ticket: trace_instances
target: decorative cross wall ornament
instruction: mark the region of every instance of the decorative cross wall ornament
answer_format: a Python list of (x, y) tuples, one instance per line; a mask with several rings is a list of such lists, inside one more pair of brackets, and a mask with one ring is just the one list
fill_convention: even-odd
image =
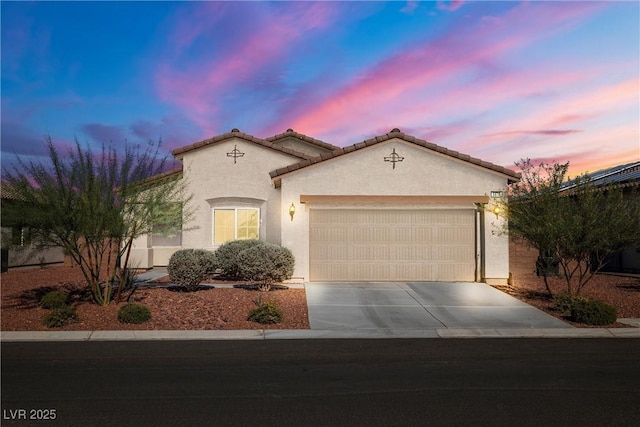
[(234, 161), (234, 164), (236, 164), (237, 160), (238, 157), (242, 157), (246, 154), (244, 153), (243, 153), (238, 150), (236, 145), (234, 145), (234, 149), (230, 152), (226, 154), (228, 158), (229, 157), (233, 157)]
[(392, 162), (392, 167), (394, 170), (397, 162), (402, 162), (405, 158), (400, 156), (396, 153), (395, 148), (394, 148), (389, 156), (384, 157), (384, 161), (387, 162)]

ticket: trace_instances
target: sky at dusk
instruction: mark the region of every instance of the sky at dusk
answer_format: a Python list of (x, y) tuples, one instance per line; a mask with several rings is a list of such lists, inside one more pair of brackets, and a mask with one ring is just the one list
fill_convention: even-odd
[(18, 155), (27, 160), (46, 155), (44, 140), (49, 135), (58, 147), (70, 146), (76, 140), (99, 149), (102, 143), (116, 145), (162, 139), (166, 151), (236, 129), (263, 139), (290, 129), (341, 147), (399, 128), (403, 132), (508, 168), (521, 158), (571, 163), (570, 175), (640, 160), (640, 2), (543, 1), (325, 2), (1, 2), (1, 145), (3, 169)]

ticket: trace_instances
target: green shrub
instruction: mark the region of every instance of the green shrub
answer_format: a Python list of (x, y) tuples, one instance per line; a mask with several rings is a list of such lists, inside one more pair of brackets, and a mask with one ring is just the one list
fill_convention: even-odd
[(151, 314), (149, 309), (143, 305), (132, 303), (127, 303), (121, 307), (118, 311), (118, 320), (123, 323), (135, 324), (139, 324), (143, 323), (147, 321), (151, 318)]
[(256, 322), (262, 324), (274, 324), (278, 323), (282, 321), (283, 315), (282, 310), (277, 306), (275, 302), (270, 302), (262, 303), (260, 299), (257, 303), (258, 307), (250, 311), (248, 318), (249, 321)]
[(79, 320), (75, 309), (68, 306), (57, 308), (43, 318), (43, 322), (46, 326), (50, 328), (61, 327), (71, 323), (77, 322)]
[(570, 294), (566, 292), (562, 292), (553, 296), (553, 300), (556, 308), (565, 315), (569, 316), (571, 312), (571, 309), (574, 303), (578, 303), (588, 300), (584, 297)]
[(575, 300), (571, 307), (571, 313), (569, 319), (575, 322), (598, 326), (613, 324), (617, 319), (617, 313), (616, 308), (602, 301), (596, 300), (590, 300), (585, 299), (581, 300)]
[(224, 243), (215, 251), (218, 268), (222, 270), (223, 275), (230, 278), (239, 278), (240, 272), (240, 265), (239, 254), (243, 251), (259, 245), (264, 244), (264, 242), (256, 239), (248, 239), (244, 240), (235, 240)]
[(289, 249), (273, 244), (266, 243), (254, 246), (241, 252), (238, 256), (238, 260), (240, 261), (239, 276), (245, 280), (256, 282), (262, 290), (269, 290), (272, 283), (288, 279), (292, 276), (295, 262), (294, 256)]
[(216, 267), (216, 257), (214, 252), (200, 249), (185, 249), (175, 252), (171, 257), (167, 269), (172, 282), (188, 291), (193, 291), (197, 290), (198, 286), (207, 276), (215, 271)]
[(40, 300), (40, 304), (43, 308), (48, 309), (55, 309), (64, 307), (68, 305), (68, 295), (61, 291), (51, 291), (44, 295)]

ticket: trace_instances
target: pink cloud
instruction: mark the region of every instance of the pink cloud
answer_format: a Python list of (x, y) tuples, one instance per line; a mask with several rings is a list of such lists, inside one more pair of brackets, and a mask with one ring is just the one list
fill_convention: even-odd
[[(179, 106), (197, 124), (201, 126), (206, 135), (213, 135), (219, 126), (215, 118), (221, 111), (222, 99), (225, 93), (243, 85), (247, 81), (282, 60), (304, 36), (308, 31), (325, 27), (331, 23), (335, 12), (333, 3), (294, 3), (283, 13), (265, 18), (262, 22), (250, 26), (250, 31), (232, 35), (237, 38), (234, 51), (220, 57), (214, 54), (205, 60), (182, 64), (176, 64), (172, 61), (167, 61), (159, 66), (156, 75), (157, 90), (162, 100)], [(193, 29), (181, 38), (176, 47), (179, 53), (201, 38), (211, 40), (215, 45), (215, 35), (210, 34), (209, 29), (202, 26)], [(202, 13), (212, 13), (217, 20), (225, 11), (219, 7), (208, 7)], [(199, 21), (207, 21), (206, 17), (200, 16)], [(180, 23), (179, 28), (186, 24)]]
[[(477, 22), (473, 28), (469, 28), (469, 22), (460, 23), (460, 28), (454, 28), (440, 38), (401, 52), (381, 62), (363, 75), (358, 76), (324, 99), (286, 117), (288, 124), (305, 133), (319, 135), (327, 139), (353, 130), (370, 128), (370, 123), (375, 123), (391, 115), (401, 116), (406, 120), (405, 112), (410, 104), (420, 116), (422, 123), (431, 116), (442, 116), (441, 108), (460, 108), (468, 103), (453, 103), (437, 104), (428, 98), (443, 92), (455, 90), (461, 80), (467, 79), (483, 67), (501, 62), (503, 56), (514, 53), (525, 46), (555, 31), (566, 22), (587, 16), (598, 7), (588, 4), (564, 3), (531, 7), (526, 4), (515, 7), (500, 19)], [(287, 126), (283, 122), (273, 127)]]

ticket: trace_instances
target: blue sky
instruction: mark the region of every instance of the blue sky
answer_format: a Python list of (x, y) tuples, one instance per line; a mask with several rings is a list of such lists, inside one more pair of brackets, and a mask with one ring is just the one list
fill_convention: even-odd
[(75, 138), (88, 145), (136, 143), (162, 138), (166, 151), (235, 129), (264, 138), (290, 129), (339, 146), (350, 145), (398, 127), (407, 134), (508, 167), (521, 158), (571, 162), (571, 174), (640, 160), (640, 4), (634, 1), (474, 2), (19, 2), (1, 2), (2, 117), (1, 132), (2, 164), (5, 168), (17, 153), (27, 159), (45, 154), (44, 137), (49, 135), (60, 148), (72, 144)]

